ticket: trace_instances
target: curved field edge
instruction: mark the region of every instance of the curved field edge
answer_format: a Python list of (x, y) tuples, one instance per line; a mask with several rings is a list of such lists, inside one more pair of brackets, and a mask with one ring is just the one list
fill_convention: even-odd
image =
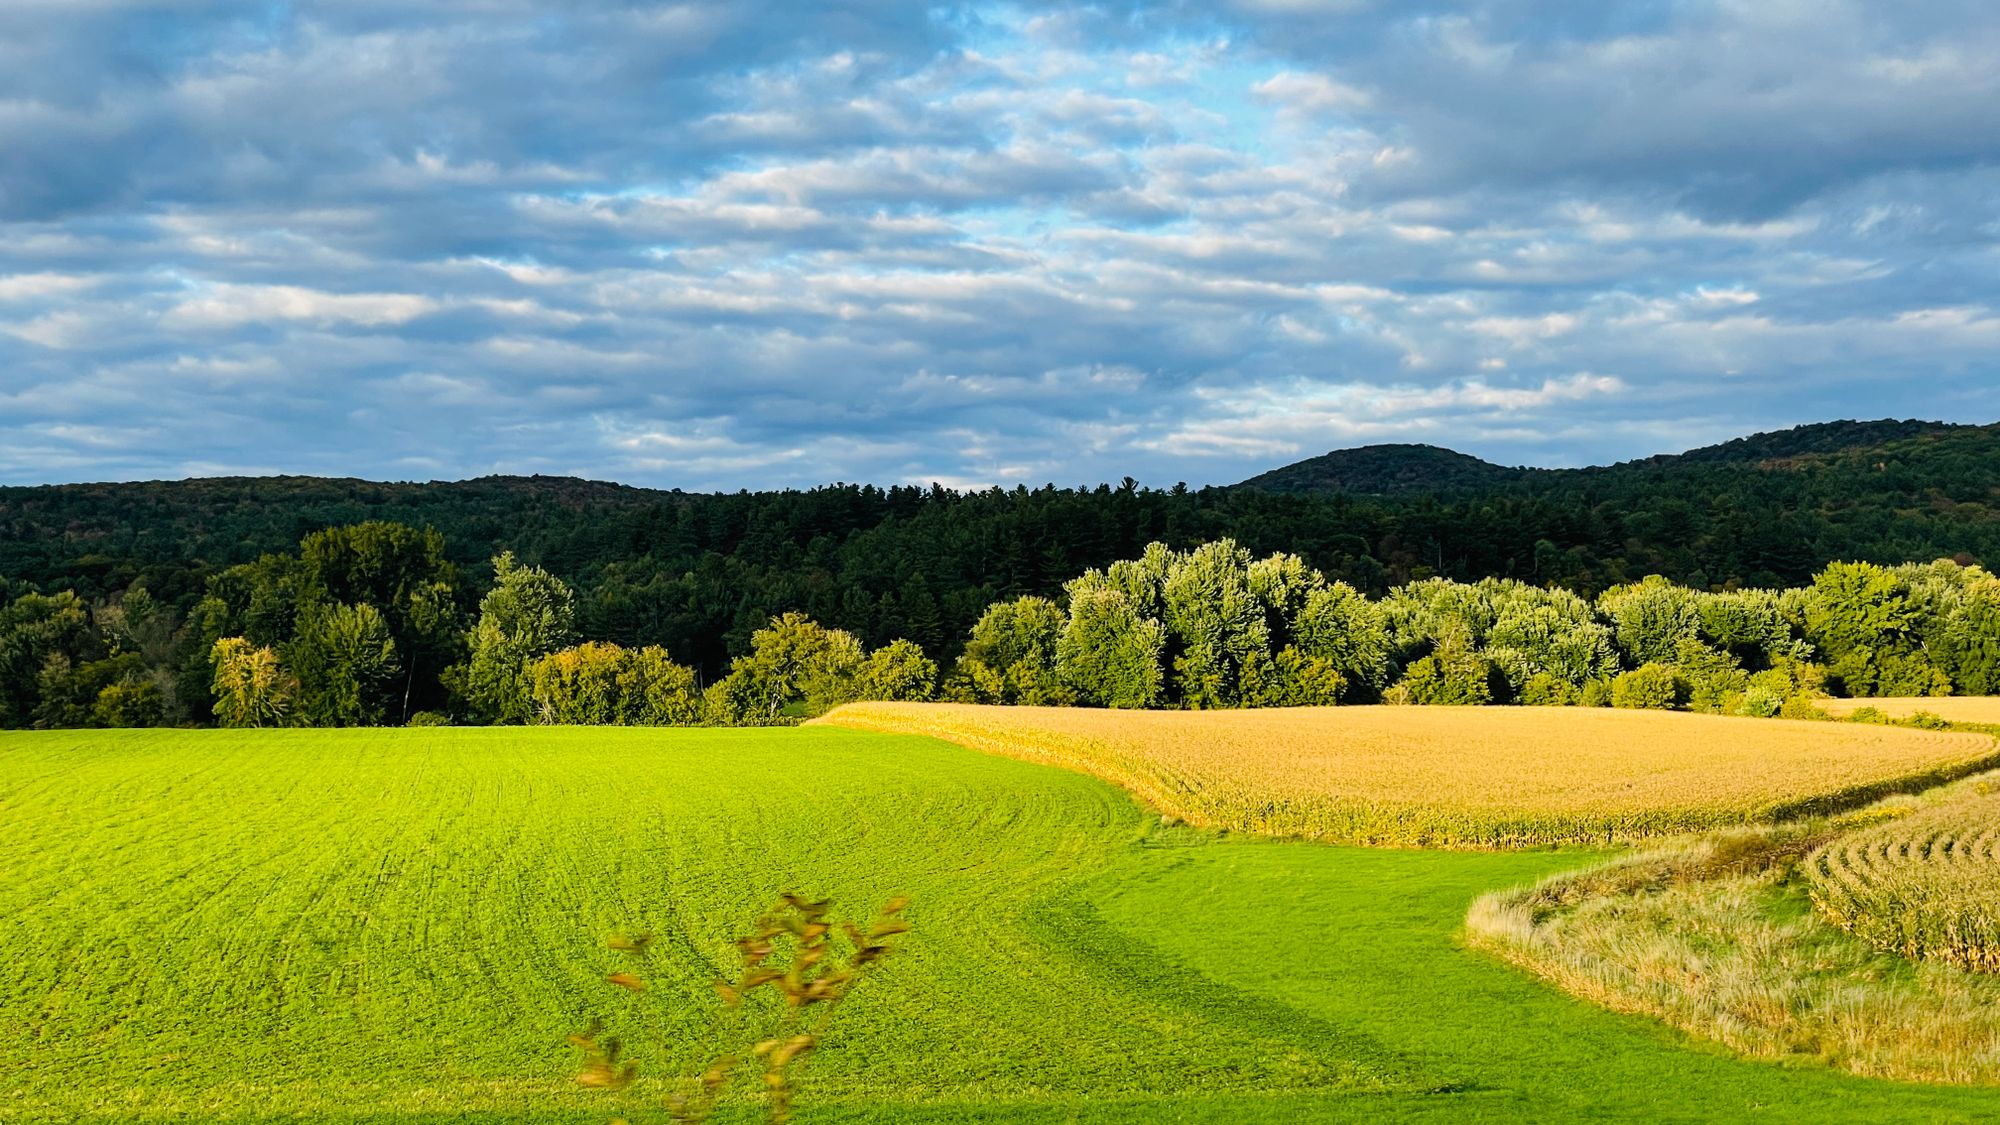
[[(863, 703), (840, 706), (808, 724), (935, 737), (978, 751), (1063, 767), (1115, 783), (1164, 816), (1210, 830), (1368, 846), (1479, 849), (1632, 843), (1727, 827), (1841, 813), (1890, 795), (1921, 791), (2000, 765), (2000, 742), (1989, 735), (1696, 715), (1541, 708), (1316, 708), (1196, 712), (1138, 712), (964, 705)], [(1482, 753), (1494, 738), (1520, 746), (1568, 718), (1583, 724), (1629, 724), (1652, 761), (1636, 756), (1616, 765), (1649, 790), (1636, 797), (1616, 792), (1619, 781), (1552, 751), (1549, 762), (1490, 763)], [(1441, 791), (1443, 799), (1384, 799), (1334, 791), (1364, 785), (1366, 776), (1341, 769), (1341, 723), (1365, 716), (1378, 743), (1386, 720), (1422, 725), (1383, 787), (1406, 792)], [(1682, 766), (1679, 777), (1662, 781), (1660, 762), (1676, 752), (1662, 731), (1713, 741), (1717, 732), (1749, 740), (1725, 752), (1719, 768), (1736, 776)], [(1789, 762), (1785, 777), (1769, 779), (1759, 735), (1788, 739), (1795, 759), (1802, 739), (1819, 740), (1824, 755)], [(1214, 750), (1212, 736), (1233, 726), (1275, 730), (1273, 743)], [(1314, 791), (1287, 739), (1311, 739), (1324, 790)], [(1852, 747), (1895, 751), (1864, 761), (1842, 760)], [(1357, 767), (1381, 770), (1380, 746), (1356, 757)], [(1832, 786), (1810, 779), (1815, 768), (1851, 776)], [(1711, 790), (1725, 782), (1734, 796), (1719, 804)], [(1280, 780), (1278, 761), (1291, 771)]]
[(2000, 978), (1939, 964), (1919, 964), (1882, 951), (1829, 924), (1810, 904), (1800, 864), (1849, 826), (1820, 819), (1789, 826), (1729, 829), (1477, 899), (1466, 917), (1466, 940), (1579, 998), (1617, 1012), (1646, 1016), (1750, 1058), (1821, 1065), (1860, 1076), (1911, 1082), (1989, 1086), (2000, 1084)]
[(1887, 952), (1913, 959), (1932, 960), (1975, 971), (2000, 972), (2000, 789), (1988, 778), (1954, 787), (1952, 796), (1921, 806), (1908, 803), (1883, 805), (1883, 823), (1849, 832), (1814, 851), (1802, 868), (1812, 903), (1829, 922)]
[[(1079, 895), (1084, 883), (1129, 864), (1159, 825), (1123, 792), (1090, 779), (926, 740), (833, 729), (760, 731), (496, 730), (44, 733), (0, 737), (0, 1120), (168, 1120), (499, 1112), (523, 1117), (632, 1113), (714, 1057), (727, 1016), (708, 985), (735, 963), (734, 940), (784, 890), (836, 897), (843, 918), (905, 893), (916, 932), (855, 999), (809, 1069), (801, 1097), (813, 1105), (1073, 1102), (1173, 1090), (1192, 1099), (1290, 1093), (1326, 1097), (1421, 1088), (1428, 1080), (1368, 1038), (1267, 1005), (1150, 953), (1099, 924)], [(596, 1014), (607, 1017), (647, 1076), (626, 1098), (577, 1089), (577, 1055), (563, 1041)], [(603, 945), (607, 933), (653, 931), (644, 995), (623, 994), (604, 979), (628, 964)]]

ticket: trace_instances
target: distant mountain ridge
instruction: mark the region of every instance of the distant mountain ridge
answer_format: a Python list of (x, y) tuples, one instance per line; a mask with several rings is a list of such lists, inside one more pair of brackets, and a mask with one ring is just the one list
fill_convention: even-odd
[(1833, 421), (1756, 434), (1676, 454), (1661, 454), (1605, 466), (1565, 469), (1503, 466), (1445, 448), (1420, 444), (1379, 444), (1333, 451), (1258, 474), (1233, 487), (1278, 493), (1403, 497), (1418, 495), (1458, 496), (1523, 488), (1534, 491), (1623, 477), (1637, 478), (1684, 469), (1731, 467), (1767, 471), (1838, 462), (1842, 457), (1874, 451), (1893, 452), (1910, 442), (1951, 437), (2000, 442), (2000, 424), (1983, 426), (1915, 420)]
[(1698, 587), (1797, 586), (1830, 561), (1906, 562), (1948, 558), (2000, 567), (2000, 427), (1883, 421), (1830, 423), (1747, 437), (1692, 451), (1585, 469), (1507, 468), (1435, 446), (1393, 445), (1334, 452), (1228, 487), (1158, 489), (1117, 486), (974, 491), (839, 484), (804, 490), (695, 494), (557, 477), (488, 477), (459, 482), (384, 482), (299, 476), (0, 487), (0, 597), (66, 589), (107, 605), (138, 584), (187, 619), (228, 568), (287, 551), (318, 529), (379, 519), (438, 529), (468, 579), (465, 612), (492, 556), (505, 549), (572, 582), (593, 634), (629, 645), (659, 644), (717, 676), (772, 614), (798, 609), (876, 645), (907, 637), (947, 654), (991, 602), (1026, 594), (1060, 598), (1065, 581), (1162, 541), (1178, 548), (1229, 536), (1257, 555), (1284, 550), (1373, 594), (1414, 579), (1510, 577), (1592, 593), (1654, 573)]

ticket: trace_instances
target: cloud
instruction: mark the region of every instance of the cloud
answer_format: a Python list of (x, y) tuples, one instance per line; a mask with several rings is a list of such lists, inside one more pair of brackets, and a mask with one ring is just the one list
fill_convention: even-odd
[(1889, 10), (1856, 2), (1755, 4), (1707, 0), (1669, 7), (1605, 5), (1599, 22), (1573, 24), (1532, 5), (1456, 4), (1449, 12), (1348, 28), (1349, 42), (1334, 45), (1321, 37), (1272, 38), (1277, 48), (1308, 62), (1341, 61), (1343, 77), (1368, 89), (1375, 127), (1404, 156), (1364, 177), (1360, 189), (1391, 196), (1500, 187), (1649, 192), (1705, 215), (1748, 219), (1779, 214), (1830, 191), (1900, 169), (1946, 170), (1992, 166), (2000, 140), (2000, 122), (1982, 108), (2000, 97), (2000, 72), (1984, 62), (2000, 44), (2000, 23), (1990, 9), (1963, 3), (1915, 3)]
[(1366, 92), (1335, 80), (1323, 74), (1298, 73), (1288, 70), (1279, 73), (1251, 87), (1252, 93), (1302, 115), (1316, 115), (1332, 112), (1350, 112), (1367, 108), (1372, 100)]
[(402, 293), (333, 293), (292, 285), (256, 285), (220, 284), (205, 287), (203, 293), (177, 303), (160, 318), (161, 326), (168, 329), (223, 329), (273, 321), (305, 321), (321, 325), (348, 324), (371, 327), (399, 325), (438, 309), (438, 302), (422, 295)]
[(1993, 115), (2000, 16), (1978, 3), (1582, 5), (1564, 9), (1477, 0), (1412, 7), (1354, 0), (924, 8), (884, 0), (576, 7), (524, 0), (175, 5), (97, 0), (0, 8), (0, 445), (0, 478), (19, 481), (273, 470), (383, 476), (557, 471), (695, 489), (806, 485), (834, 479), (963, 483), (1227, 480), (1359, 440), (1428, 440), (1502, 460), (1557, 464), (1610, 460), (1836, 415), (2000, 417), (2000, 119)]

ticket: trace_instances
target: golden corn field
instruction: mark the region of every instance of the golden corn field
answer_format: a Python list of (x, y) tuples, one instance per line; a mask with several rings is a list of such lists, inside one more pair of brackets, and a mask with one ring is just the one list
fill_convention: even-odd
[(1367, 707), (1155, 712), (936, 704), (861, 703), (838, 708), (816, 721), (882, 732), (929, 735), (989, 752), (1066, 766), (1115, 782), (1164, 813), (1204, 828), (1390, 846), (1497, 847), (1610, 840), (1652, 836), (1846, 807), (1881, 794), (1965, 775), (2000, 760), (2000, 746), (1988, 735), (1660, 712), (1557, 708), (1468, 708)]
[(1959, 697), (1927, 697), (1832, 699), (1815, 700), (1815, 705), (1836, 718), (1844, 718), (1864, 708), (1872, 708), (1892, 718), (1908, 718), (1920, 712), (1926, 712), (1955, 723), (2000, 724), (2000, 696), (1963, 696)]
[(1926, 808), (1887, 823), (1846, 834), (1813, 854), (1806, 866), (1814, 902), (1830, 921), (1883, 949), (1917, 959), (1932, 959), (1982, 971), (2000, 971), (2000, 790), (1981, 782), (1959, 799)]

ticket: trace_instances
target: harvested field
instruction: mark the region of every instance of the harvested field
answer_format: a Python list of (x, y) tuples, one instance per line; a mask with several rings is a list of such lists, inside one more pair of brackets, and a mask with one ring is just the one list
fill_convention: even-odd
[(1500, 847), (1631, 839), (1770, 820), (1848, 807), (1882, 795), (1963, 776), (2000, 760), (1995, 740), (1985, 735), (1662, 712), (1551, 708), (1443, 708), (1375, 707), (1166, 712), (865, 702), (837, 708), (817, 722), (885, 732), (931, 735), (978, 749), (1077, 769), (1119, 783), (1164, 813), (1206, 828), (1374, 845)]

